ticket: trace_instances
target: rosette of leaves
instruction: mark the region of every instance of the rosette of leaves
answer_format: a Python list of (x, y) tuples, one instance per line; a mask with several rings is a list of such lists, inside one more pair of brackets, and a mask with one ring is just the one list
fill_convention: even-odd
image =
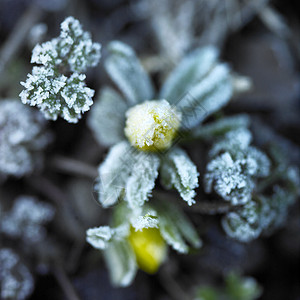
[(225, 200), (230, 201), (232, 205), (245, 204), (251, 200), (253, 190), (258, 179), (268, 176), (270, 171), (270, 161), (266, 154), (254, 147), (250, 145), (252, 137), (251, 133), (245, 126), (234, 130), (231, 130), (225, 134), (225, 136), (215, 143), (209, 154), (211, 160), (207, 166), (207, 171), (205, 175), (205, 189), (207, 193), (211, 193), (213, 190)]
[(283, 226), (287, 219), (289, 207), (295, 202), (300, 193), (299, 189), (300, 181), (299, 169), (289, 164), (285, 155), (280, 151), (270, 151), (270, 155), (272, 162), (271, 175), (258, 185), (250, 200), (243, 206), (234, 212), (230, 212), (223, 217), (222, 221), (222, 225), (228, 236), (243, 242), (249, 242), (261, 235), (270, 235), (277, 229)]
[(43, 113), (47, 119), (56, 120), (58, 115), (71, 123), (77, 123), (80, 118), (82, 113), (88, 111), (93, 103), (92, 99), (94, 91), (86, 86), (85, 81), (86, 75), (84, 73), (88, 67), (93, 67), (97, 65), (100, 59), (100, 44), (92, 42), (90, 34), (84, 31), (79, 21), (72, 17), (68, 17), (62, 22), (60, 36), (42, 44), (37, 44), (33, 50), (31, 62), (40, 65), (33, 67), (32, 74), (28, 74), (27, 80), (20, 83), (26, 88), (19, 94), (23, 103), (38, 107)]
[(46, 121), (40, 112), (35, 111), (16, 100), (8, 99), (6, 100), (0, 101), (0, 154), (0, 179), (9, 176), (21, 177), (32, 172), (35, 168), (39, 166), (42, 159), (41, 151), (47, 146), (51, 139), (51, 135), (46, 130)]
[(142, 210), (138, 212), (130, 209), (123, 203), (115, 207), (114, 210), (111, 227), (107, 226), (102, 226), (87, 230), (87, 241), (95, 248), (103, 251), (105, 261), (110, 273), (112, 283), (116, 286), (127, 286), (132, 282), (139, 268), (149, 273), (154, 273), (164, 261), (166, 257), (167, 251), (166, 245), (170, 245), (172, 248), (180, 253), (187, 253), (189, 250), (188, 242), (193, 248), (199, 248), (202, 243), (196, 231), (191, 223), (185, 215), (175, 206), (160, 199), (160, 201), (153, 201), (149, 204), (144, 205)]
[(0, 248), (0, 295), (1, 299), (5, 300), (14, 299), (19, 300), (23, 300), (27, 298), (31, 293), (33, 289), (34, 285), (34, 281), (32, 276), (30, 272), (26, 266), (22, 262), (19, 256), (12, 250), (8, 248)]

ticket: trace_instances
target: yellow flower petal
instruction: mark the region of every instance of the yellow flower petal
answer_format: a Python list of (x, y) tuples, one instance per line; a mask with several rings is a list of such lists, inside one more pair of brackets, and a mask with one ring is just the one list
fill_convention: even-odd
[(141, 231), (136, 231), (132, 227), (130, 234), (128, 238), (131, 245), (135, 253), (137, 262), (140, 269), (148, 273), (152, 274), (156, 272), (163, 261), (165, 260), (167, 251), (167, 247), (166, 243), (160, 234), (160, 231), (156, 228), (152, 228), (144, 229)]

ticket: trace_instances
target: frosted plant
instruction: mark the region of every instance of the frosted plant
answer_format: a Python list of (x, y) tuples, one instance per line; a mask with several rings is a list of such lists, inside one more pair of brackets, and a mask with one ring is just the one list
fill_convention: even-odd
[(28, 269), (21, 261), (18, 255), (8, 248), (0, 248), (0, 295), (1, 299), (5, 300), (14, 299), (19, 300), (23, 300), (27, 298), (31, 293), (34, 286), (34, 282), (31, 274)]
[[(104, 162), (99, 166), (99, 176), (94, 187), (99, 201), (105, 208), (115, 205), (114, 212), (122, 210), (121, 222), (112, 221), (112, 227), (102, 226), (87, 231), (87, 241), (95, 247), (104, 251), (104, 255), (114, 284), (124, 286), (130, 284), (134, 277), (138, 266), (147, 271), (152, 272), (158, 268), (164, 257), (164, 251), (162, 245), (166, 243), (180, 253), (188, 253), (188, 247), (186, 241), (199, 248), (201, 243), (195, 231), (189, 222), (178, 209), (167, 203), (158, 205), (154, 198), (149, 201), (159, 175), (162, 186), (168, 189), (175, 188), (188, 205), (194, 205), (199, 173), (186, 152), (177, 145), (186, 132), (192, 131), (206, 118), (227, 104), (232, 94), (232, 83), (229, 68), (224, 64), (218, 62), (218, 51), (210, 46), (195, 50), (182, 60), (162, 86), (160, 92), (156, 93), (148, 75), (143, 68), (131, 47), (115, 40), (108, 45), (109, 54), (105, 63), (106, 71), (123, 95), (108, 87), (103, 89), (98, 100), (92, 109), (87, 122), (99, 143), (111, 147)], [(143, 248), (147, 248), (148, 238), (151, 245), (153, 239), (160, 245), (159, 258), (148, 254), (139, 254)], [(139, 246), (139, 240), (145, 240), (145, 246)]]
[(21, 239), (25, 243), (30, 244), (39, 243), (44, 240), (46, 235), (46, 231), (44, 225), (52, 219), (54, 215), (54, 208), (49, 204), (38, 201), (36, 198), (28, 196), (19, 196), (15, 201), (13, 206), (10, 212), (4, 213), (0, 221), (0, 230), (6, 235), (12, 238), (17, 239), (15, 238)]
[(152, 201), (152, 204), (144, 205), (142, 210), (138, 212), (131, 210), (122, 203), (115, 208), (112, 227), (104, 226), (93, 228), (87, 230), (87, 241), (94, 247), (103, 251), (105, 260), (110, 272), (112, 283), (117, 286), (128, 286), (133, 280), (138, 268), (142, 269), (148, 273), (155, 273), (166, 257), (167, 248), (167, 244), (180, 253), (187, 253), (189, 248), (186, 242), (189, 242), (193, 247), (198, 248), (201, 246), (201, 242), (193, 226), (183, 213), (176, 207), (168, 203), (163, 204), (159, 202)]
[(39, 164), (42, 157), (41, 152), (51, 140), (51, 136), (45, 129), (46, 123), (44, 118), (39, 112), (35, 111), (16, 100), (8, 99), (0, 101), (0, 173), (0, 179), (10, 175), (20, 177), (32, 172)]
[(128, 45), (115, 41), (108, 45), (109, 55), (105, 63), (107, 72), (123, 94), (123, 97), (111, 88), (105, 88), (101, 91), (99, 99), (95, 104), (88, 119), (88, 123), (98, 141), (107, 146), (113, 146), (109, 152), (106, 159), (99, 167), (99, 179), (96, 185), (100, 203), (105, 207), (115, 204), (122, 197), (132, 209), (142, 207), (144, 202), (148, 200), (160, 170), (161, 181), (168, 188), (175, 187), (186, 202), (190, 205), (194, 203), (195, 189), (198, 185), (198, 173), (195, 166), (184, 151), (177, 147), (167, 150), (179, 140), (182, 131), (186, 131), (194, 128), (207, 117), (221, 108), (229, 101), (232, 91), (229, 69), (225, 64), (218, 63), (218, 51), (212, 47), (197, 49), (186, 57), (170, 75), (156, 96), (148, 74), (144, 70), (137, 58), (134, 51)]
[(93, 67), (97, 65), (100, 59), (100, 44), (92, 42), (90, 34), (84, 31), (79, 21), (72, 17), (68, 17), (62, 22), (60, 36), (42, 44), (37, 44), (33, 50), (31, 62), (41, 66), (34, 66), (26, 81), (20, 83), (26, 88), (19, 94), (23, 103), (38, 107), (44, 114), (47, 119), (56, 120), (59, 115), (70, 123), (76, 123), (81, 118), (81, 114), (89, 110), (93, 103), (92, 99), (94, 91), (86, 86), (85, 81), (86, 75), (81, 73), (86, 71), (88, 67)]
[(245, 128), (240, 128), (226, 133), (225, 136), (216, 143), (214, 145), (210, 152), (210, 157), (213, 158), (207, 165), (207, 171), (205, 175), (205, 189), (207, 193), (211, 193), (213, 190), (225, 200), (230, 201), (233, 205), (244, 204), (251, 200), (253, 190), (257, 179), (265, 177), (269, 175), (270, 167), (270, 161), (266, 155), (256, 148), (250, 145), (252, 137), (251, 133)]

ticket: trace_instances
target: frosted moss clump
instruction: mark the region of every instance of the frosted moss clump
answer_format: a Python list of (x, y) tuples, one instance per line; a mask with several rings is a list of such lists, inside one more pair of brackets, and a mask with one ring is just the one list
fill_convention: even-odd
[(50, 205), (46, 203), (40, 202), (33, 197), (27, 196), (21, 196), (16, 199), (13, 207), (10, 212), (4, 214), (0, 221), (0, 230), (6, 235), (12, 238), (18, 238), (22, 239), (24, 243), (30, 244), (39, 243), (45, 239), (46, 235), (46, 231), (44, 225), (52, 219), (54, 215), (54, 208)]
[(210, 157), (214, 158), (207, 164), (207, 171), (205, 175), (205, 189), (207, 193), (211, 193), (213, 190), (225, 200), (230, 201), (233, 205), (244, 204), (251, 200), (253, 190), (255, 186), (257, 179), (267, 177), (270, 171), (270, 161), (264, 153), (254, 147), (250, 146), (252, 135), (246, 128), (241, 128), (226, 133), (224, 138), (215, 143), (210, 152)]
[(127, 121), (126, 119), (125, 135), (133, 146), (145, 151), (150, 150), (150, 151), (163, 150), (169, 148), (176, 133), (180, 125), (181, 115), (176, 109), (171, 107), (169, 103), (165, 100), (161, 100), (157, 101), (153, 100), (154, 101), (148, 101), (130, 108), (126, 113)]
[(42, 158), (41, 152), (51, 140), (51, 136), (45, 129), (46, 125), (46, 121), (40, 113), (25, 106), (16, 100), (10, 100), (6, 100), (0, 101), (0, 159), (0, 179), (11, 175), (17, 177), (21, 177), (32, 172), (34, 168), (39, 166)]
[(17, 300), (23, 300), (27, 298), (31, 293), (34, 286), (34, 282), (31, 274), (25, 265), (21, 261), (18, 255), (8, 248), (0, 248), (0, 298), (4, 300), (16, 299)]
[(61, 25), (61, 31), (60, 36), (40, 45), (36, 45), (32, 54), (31, 63), (42, 65), (33, 67), (32, 74), (28, 74), (27, 82), (20, 82), (26, 88), (19, 94), (23, 103), (38, 107), (44, 114), (47, 119), (56, 120), (59, 115), (70, 123), (77, 123), (80, 118), (82, 113), (88, 111), (93, 103), (92, 99), (94, 91), (86, 86), (85, 81), (86, 76), (82, 73), (86, 71), (88, 67), (93, 67), (97, 65), (100, 59), (100, 44), (92, 42), (90, 34), (82, 30), (80, 22), (72, 17), (68, 17)]

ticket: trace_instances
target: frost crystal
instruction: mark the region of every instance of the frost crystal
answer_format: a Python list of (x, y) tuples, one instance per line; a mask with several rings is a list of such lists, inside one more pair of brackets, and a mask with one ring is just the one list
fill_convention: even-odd
[[(93, 103), (92, 98), (95, 92), (86, 86), (85, 81), (85, 75), (80, 73), (85, 72), (88, 67), (93, 67), (98, 64), (100, 57), (100, 44), (92, 42), (89, 32), (83, 32), (80, 22), (72, 17), (68, 17), (61, 25), (61, 32), (60, 36), (40, 45), (36, 45), (32, 53), (31, 63), (43, 65), (33, 67), (32, 74), (28, 74), (26, 82), (20, 82), (26, 88), (19, 94), (23, 103), (38, 107), (44, 113), (45, 117), (52, 120), (56, 120), (59, 115), (71, 123), (75, 123), (81, 118), (81, 114), (87, 111)], [(65, 76), (62, 72), (66, 74), (71, 73), (69, 77)]]
[(34, 286), (34, 282), (32, 277), (29, 271), (26, 266), (22, 264), (18, 255), (14, 253), (11, 249), (6, 248), (2, 248), (0, 251), (0, 293), (1, 299), (6, 300), (10, 299), (23, 300), (27, 298), (31, 293)]
[(41, 152), (50, 141), (50, 137), (49, 133), (45, 132), (45, 127), (46, 123), (43, 117), (39, 112), (35, 111), (30, 108), (23, 105), (16, 100), (4, 100), (0, 102), (0, 170), (0, 178), (9, 175), (20, 177), (32, 172), (35, 167), (38, 166), (41, 159)]
[(44, 239), (46, 235), (46, 231), (43, 225), (48, 222), (52, 219), (54, 215), (54, 211), (53, 207), (48, 204), (40, 202), (36, 199), (32, 197), (28, 196), (21, 196), (16, 199), (12, 210), (4, 215), (0, 222), (1, 226), (0, 230), (5, 234), (13, 238), (21, 238), (26, 243), (30, 243), (32, 244), (40, 242)]

